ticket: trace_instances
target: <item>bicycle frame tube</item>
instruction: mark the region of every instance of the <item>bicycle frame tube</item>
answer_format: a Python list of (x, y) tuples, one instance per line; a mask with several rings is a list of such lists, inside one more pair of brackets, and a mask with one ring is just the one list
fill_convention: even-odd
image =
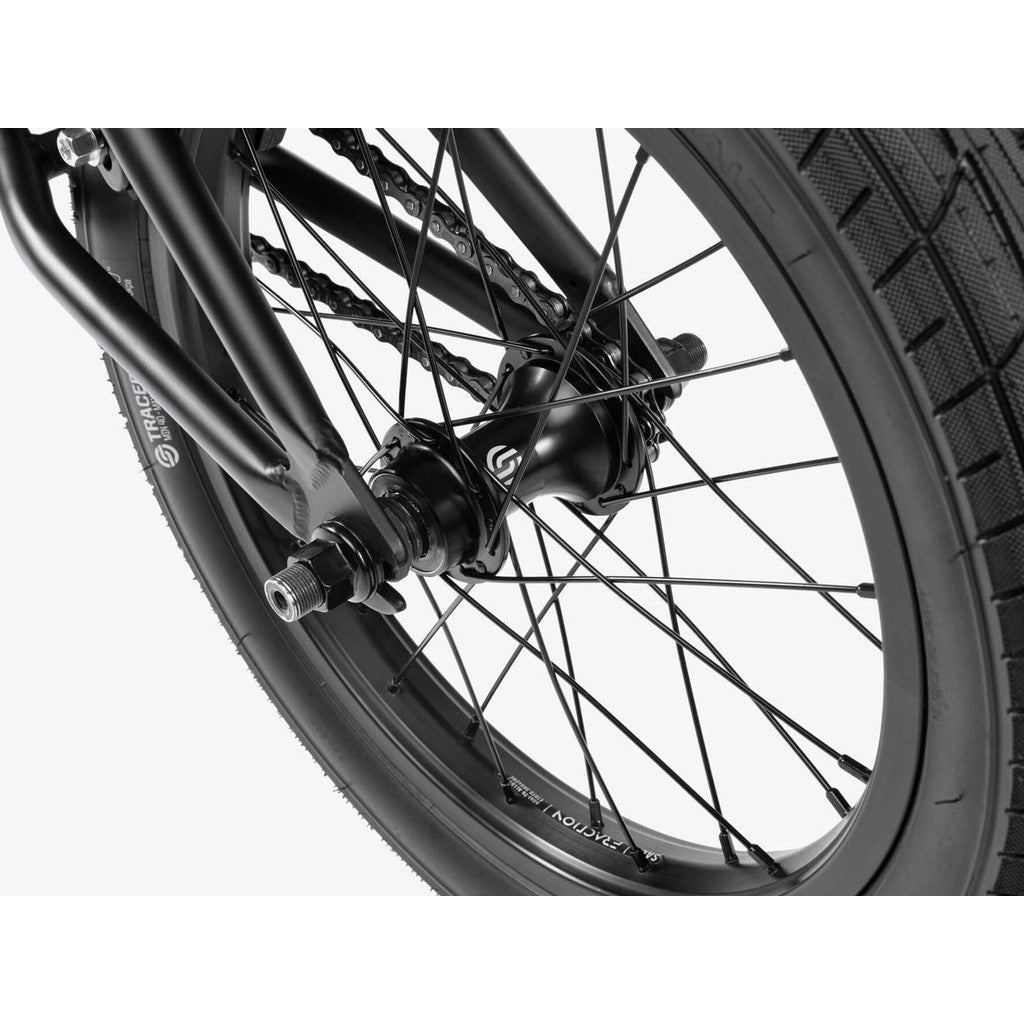
[(303, 541), (323, 522), (343, 516), (393, 572), (401, 572), (404, 546), (357, 470), (277, 320), (259, 292), (251, 271), (174, 129), (106, 129), (104, 134), (146, 211), (163, 238), (276, 435), (270, 437), (82, 248), (58, 220), (32, 138), (24, 128), (0, 130), (0, 210), (21, 256), (48, 289), (95, 338), (103, 349), (154, 396), (190, 436), (273, 517)]
[[(459, 128), (453, 130), (466, 174), (549, 274), (554, 282), (568, 297), (571, 305), (578, 310), (600, 255), (500, 130), (488, 128)], [(625, 308), (631, 346), (631, 358), (654, 377), (672, 376), (673, 370), (653, 335), (632, 304), (627, 302)], [(618, 336), (618, 310), (611, 310), (593, 317), (596, 324), (613, 338)], [(615, 295), (614, 275), (607, 269), (600, 293), (605, 299)], [(670, 404), (682, 391), (676, 384), (661, 391), (661, 402)], [(430, 129), (438, 137), (439, 129)]]
[[(268, 182), (287, 196), (297, 212), (319, 228), (396, 273), (402, 274), (401, 266), (385, 227), (385, 221), (380, 207), (352, 188), (333, 178), (288, 151), (278, 147), (261, 156)], [(489, 331), (494, 328), (494, 320), (474, 264), (468, 264), (429, 238), (421, 270), (418, 286)], [(497, 289), (494, 298), (506, 328), (514, 340), (537, 333), (540, 325), (527, 308), (514, 303)], [(396, 226), (410, 264), (413, 260), (420, 232), (399, 219)], [(261, 188), (259, 180), (252, 178), (252, 187)]]

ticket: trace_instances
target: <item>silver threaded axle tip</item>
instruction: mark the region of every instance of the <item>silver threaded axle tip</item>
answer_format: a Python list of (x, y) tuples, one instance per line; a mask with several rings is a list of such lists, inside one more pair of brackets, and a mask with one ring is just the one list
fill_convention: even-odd
[(268, 601), (275, 612), (286, 622), (294, 622), (320, 607), (326, 599), (325, 591), (314, 573), (302, 563), (295, 563), (278, 572), (265, 582), (264, 589)]
[(698, 371), (706, 365), (708, 358), (708, 353), (706, 347), (700, 338), (692, 334), (686, 334), (677, 339), (688, 358), (689, 364), (694, 372)]
[(659, 339), (658, 344), (676, 374), (696, 372), (703, 368), (707, 362), (708, 354), (705, 346), (701, 339), (695, 335), (686, 333), (671, 339), (665, 338)]
[(59, 132), (56, 142), (59, 155), (66, 164), (72, 168), (85, 165), (98, 166), (102, 163), (106, 155), (106, 147), (93, 128), (64, 128)]

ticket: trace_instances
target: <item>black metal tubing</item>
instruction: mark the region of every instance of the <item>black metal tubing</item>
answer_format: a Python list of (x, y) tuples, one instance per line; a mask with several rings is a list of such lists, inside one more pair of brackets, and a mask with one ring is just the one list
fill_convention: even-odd
[[(574, 309), (579, 309), (599, 260), (598, 252), (500, 130), (489, 128), (457, 128), (454, 132), (464, 170), (498, 214), (502, 217), (567, 297)], [(673, 371), (652, 334), (631, 304), (626, 305), (630, 336), (631, 360), (643, 366), (654, 378), (672, 375)], [(619, 336), (617, 309), (593, 318), (601, 330), (613, 337)], [(606, 270), (599, 294), (606, 300), (615, 297), (614, 275)], [(664, 392), (678, 396), (677, 387)], [(436, 137), (441, 129), (430, 129)]]
[[(585, 295), (598, 260), (598, 253), (501, 131), (487, 128), (459, 128), (454, 130), (463, 168), (501, 217), (514, 227), (519, 238), (567, 297), (574, 308), (578, 309)], [(601, 290), (602, 297), (609, 298), (615, 293)], [(431, 129), (438, 138), (442, 129)]]
[(327, 415), (310, 380), (277, 319), (263, 297), (250, 268), (175, 129), (115, 128), (103, 130), (106, 140), (241, 375), (288, 454), (293, 507), (290, 529), (306, 540), (321, 523), (343, 516), (391, 569), (404, 562), (404, 548), (396, 532), (349, 457), (346, 446)]
[(31, 135), (24, 128), (0, 131), (0, 208), (19, 253), (48, 289), (93, 334), (100, 346), (147, 390), (209, 455), (281, 524), (305, 541), (322, 522), (342, 515), (389, 568), (397, 570), (405, 560), (402, 542), (347, 454), (277, 320), (262, 297), (247, 264), (174, 129), (105, 129), (104, 136), (260, 406), (281, 443), (272, 438), (101, 268), (62, 225), (53, 208), (44, 168)]
[(347, 448), (327, 415), (317, 393), (277, 319), (263, 297), (250, 268), (175, 129), (104, 128), (106, 140), (260, 408), (288, 452), (295, 504), (291, 529), (306, 540), (321, 523), (343, 515), (390, 567), (403, 562), (403, 547), (397, 533), (348, 456)]
[(195, 363), (77, 242), (61, 223), (53, 207), (45, 170), (37, 161), (37, 151), (27, 130), (3, 128), (0, 132), (0, 210), (19, 254), (50, 292), (90, 332), (104, 350), (148, 391), (200, 446), (279, 521), (288, 522), (292, 502), (287, 489), (285, 452)]
[[(281, 191), (300, 214), (320, 229), (338, 238), (397, 274), (403, 272), (387, 232), (381, 208), (355, 190), (319, 170), (280, 146), (260, 155), (264, 171), (271, 184)], [(427, 245), (418, 283), (419, 288), (433, 295), (486, 329), (493, 329), (494, 321), (474, 263), (462, 260), (431, 239)], [(504, 322), (512, 340), (520, 340), (542, 329), (529, 310), (496, 293), (495, 298)], [(410, 264), (414, 259), (419, 231), (396, 217), (397, 227)]]

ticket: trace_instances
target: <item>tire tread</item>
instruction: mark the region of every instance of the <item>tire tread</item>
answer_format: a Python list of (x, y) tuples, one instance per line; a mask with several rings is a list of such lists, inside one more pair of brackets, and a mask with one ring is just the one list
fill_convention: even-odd
[(993, 893), (1024, 896), (1024, 624), (1024, 151), (1024, 133), (1019, 129), (779, 129), (780, 140), (833, 217), (836, 228), (852, 247), (901, 333), (904, 350), (931, 404), (930, 412), (946, 440), (972, 516), (973, 544), (983, 553), (1001, 633), (1003, 658), (1010, 678), (1010, 716), (1012, 795), (998, 852), (1000, 862)]

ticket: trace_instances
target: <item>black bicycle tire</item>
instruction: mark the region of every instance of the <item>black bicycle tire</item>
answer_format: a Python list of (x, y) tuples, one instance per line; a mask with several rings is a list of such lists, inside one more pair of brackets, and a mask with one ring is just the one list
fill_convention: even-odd
[[(777, 223), (784, 199), (819, 224), (830, 245), (788, 255), (806, 272), (822, 261), (842, 264), (880, 322), (937, 461), (950, 529), (964, 539), (959, 552), (991, 658), (982, 683), (987, 700), (971, 718), (970, 731), (984, 735), (985, 782), (959, 790), (951, 778), (929, 780), (927, 766), (905, 832), (916, 849), (907, 865), (890, 865), (863, 890), (1024, 893), (1024, 515), (1024, 399), (1020, 392), (1024, 308), (1024, 161), (1018, 137), (1009, 132), (954, 130), (806, 130), (770, 132), (675, 132), (663, 144), (682, 146), (713, 176), (731, 181), (744, 211), (765, 234), (786, 235)], [(132, 435), (171, 527), (239, 651), (301, 739), (361, 813), (436, 890), (454, 893), (585, 892), (556, 874), (539, 882), (537, 867), (493, 856), (478, 823), (442, 815), (412, 771), (399, 773), (381, 754), (367, 722), (338, 719), (306, 651), (299, 655), (266, 608), (252, 573), (239, 572), (238, 537), (227, 524), (222, 495), (212, 488), (209, 465), (185, 443), (176, 467), (161, 466), (140, 427), (132, 384), (111, 368)], [(141, 282), (137, 297), (168, 318), (166, 267), (155, 261), (146, 223), (122, 198), (90, 188), (78, 208), (84, 239), (112, 272)], [(969, 807), (973, 847), (961, 838), (954, 854), (942, 847), (948, 837), (933, 815), (957, 816)], [(913, 865), (941, 857), (951, 862), (914, 875)], [(316, 720), (331, 724), (321, 736), (308, 726)]]

